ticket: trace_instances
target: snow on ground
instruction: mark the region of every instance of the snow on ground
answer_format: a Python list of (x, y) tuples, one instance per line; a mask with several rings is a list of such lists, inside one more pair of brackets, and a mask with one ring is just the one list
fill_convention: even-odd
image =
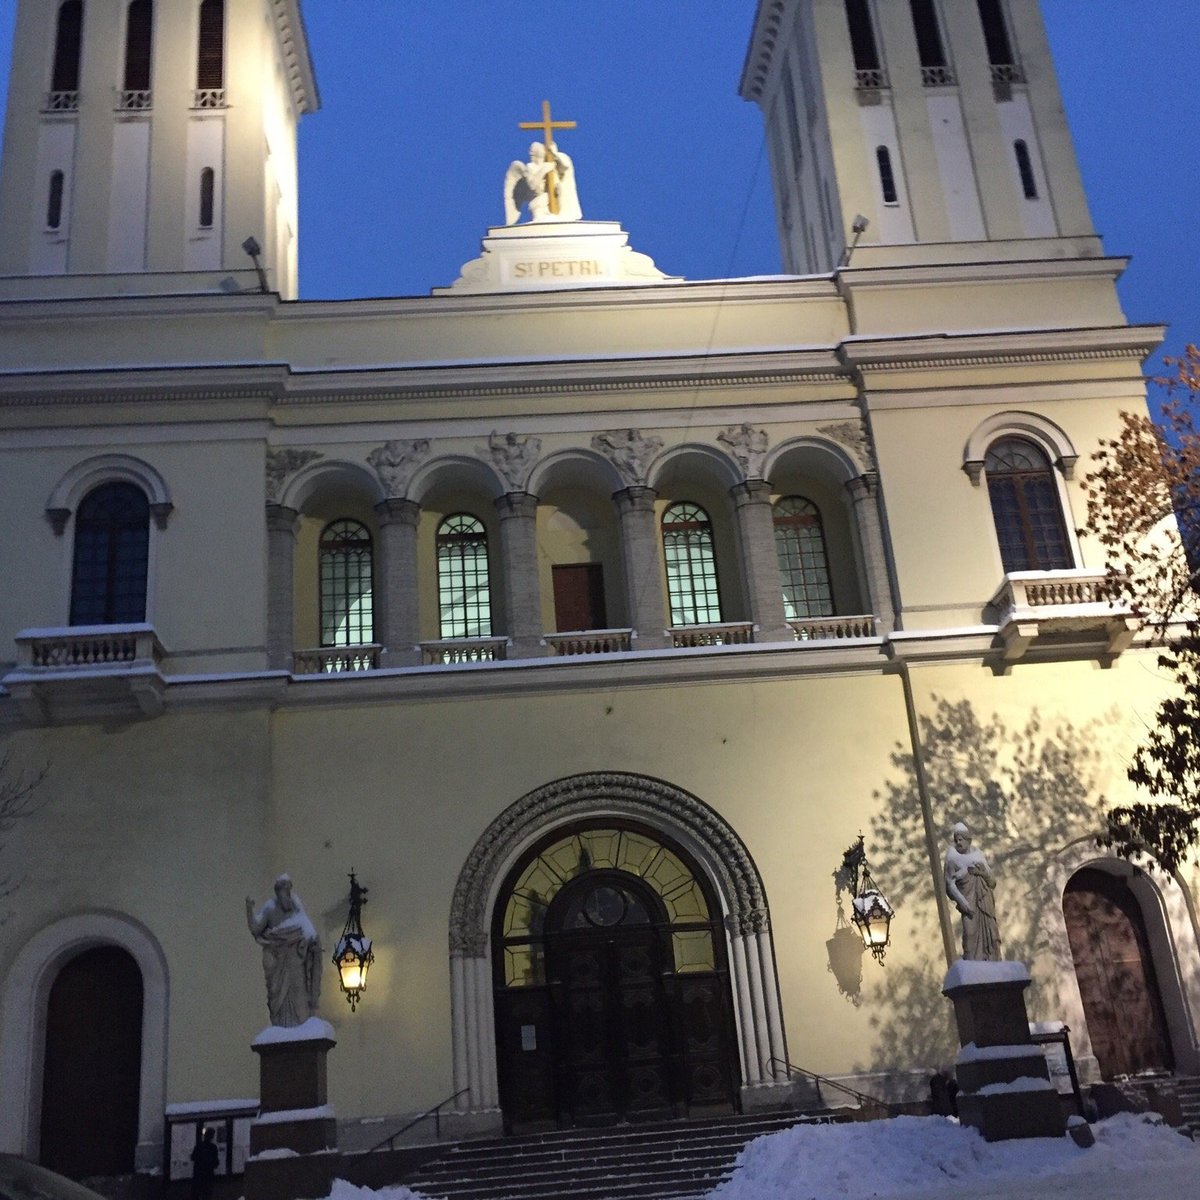
[[(710, 1193), (710, 1200), (1119, 1200), (1200, 1200), (1200, 1146), (1152, 1118), (1121, 1114), (1093, 1126), (1097, 1144), (1083, 1151), (1068, 1138), (1017, 1140), (988, 1144), (976, 1132), (946, 1118), (901, 1117), (883, 1121), (834, 1125), (802, 1125), (757, 1139), (744, 1150), (732, 1178)], [(337, 1180), (329, 1200), (426, 1200), (403, 1186), (374, 1191)]]
[(1163, 1200), (1167, 1197), (1190, 1200), (1200, 1197), (1200, 1146), (1159, 1122), (1130, 1114), (1120, 1114), (1093, 1126), (1097, 1144), (1084, 1151), (1067, 1138), (1015, 1140), (988, 1144), (978, 1133), (947, 1118), (900, 1117), (885, 1121), (820, 1126), (802, 1125), (754, 1140), (742, 1154), (732, 1178), (710, 1194), (713, 1200), (945, 1200), (1019, 1198), (1023, 1200)]

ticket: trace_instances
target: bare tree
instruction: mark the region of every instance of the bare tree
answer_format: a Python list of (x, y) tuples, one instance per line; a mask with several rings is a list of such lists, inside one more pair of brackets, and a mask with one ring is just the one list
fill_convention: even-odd
[[(29, 818), (41, 807), (42, 801), (35, 793), (47, 774), (45, 766), (36, 772), (18, 771), (14, 766), (10, 755), (7, 751), (0, 755), (0, 853), (4, 848), (6, 835), (21, 821)], [(0, 876), (0, 900), (10, 896), (19, 887), (19, 881), (7, 874)]]
[(1197, 589), (1200, 578), (1200, 432), (1196, 427), (1200, 409), (1200, 348), (1189, 344), (1183, 357), (1166, 359), (1172, 374), (1158, 380), (1169, 393), (1158, 424), (1143, 414), (1122, 414), (1122, 428), (1116, 438), (1102, 442), (1091, 474), (1084, 480), (1090, 526), (1106, 550), (1112, 594), (1130, 605), (1162, 647), (1158, 662), (1176, 684), (1174, 693), (1159, 705), (1155, 721), (1128, 768), (1128, 777), (1147, 792), (1151, 801), (1116, 807), (1107, 814), (1107, 835), (1100, 841), (1124, 857), (1146, 850), (1168, 871), (1174, 871), (1200, 839), (1200, 620)]

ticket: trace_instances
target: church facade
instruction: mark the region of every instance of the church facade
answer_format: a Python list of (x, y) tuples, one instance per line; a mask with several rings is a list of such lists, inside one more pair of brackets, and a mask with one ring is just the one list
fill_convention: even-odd
[[(10, 780), (36, 777), (33, 812), (2, 834), (6, 896), (0, 942), (0, 1147), (82, 1175), (161, 1165), (167, 1106), (255, 1096), (258, 1068), (248, 1044), (266, 1021), (261, 974), (242, 905), (287, 870), (329, 955), (345, 921), (348, 872), (370, 889), (363, 919), (376, 959), (353, 1012), (327, 961), (320, 1012), (338, 1031), (328, 1070), (343, 1146), (364, 1146), (448, 1097), (447, 1136), (786, 1107), (798, 1097), (797, 1067), (888, 1097), (913, 1098), (955, 1050), (941, 982), (960, 935), (941, 878), (951, 825), (964, 820), (996, 872), (1002, 954), (1031, 964), (1030, 1018), (1065, 1022), (1084, 1078), (1200, 1068), (1195, 863), (1179, 876), (1110, 858), (1095, 844), (1106, 806), (1132, 797), (1124, 768), (1163, 692), (1134, 618), (1104, 599), (1104, 554), (1086, 529), (1082, 480), (1097, 444), (1146, 401), (1140, 367), (1163, 331), (1126, 322), (1114, 286), (1124, 267), (1092, 230), (1036, 0), (760, 1), (740, 90), (764, 110), (787, 277), (694, 283), (661, 273), (615, 222), (559, 215), (493, 229), (458, 281), (423, 298), (297, 301), (295, 125), (319, 103), (297, 0), (205, 0), (180, 4), (20, 1), (0, 191), (0, 735)], [(852, 905), (833, 877), (861, 832), (874, 878), (896, 909), (882, 966), (846, 933)], [(113, 1098), (100, 1114), (78, 1094), (84, 1065)]]

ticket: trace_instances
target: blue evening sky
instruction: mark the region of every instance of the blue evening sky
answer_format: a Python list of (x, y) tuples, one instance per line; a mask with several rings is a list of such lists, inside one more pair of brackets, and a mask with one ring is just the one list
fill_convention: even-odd
[[(760, 111), (737, 97), (737, 87), (755, 6), (754, 0), (446, 0), (306, 0), (304, 9), (324, 107), (301, 126), (301, 279), (304, 298), (421, 294), (454, 280), (461, 264), (475, 256), (487, 225), (502, 223), (501, 181), (509, 160), (522, 156), (531, 138), (515, 124), (538, 116), (543, 97), (580, 126), (561, 141), (575, 157), (585, 217), (621, 220), (635, 248), (652, 256), (663, 270), (693, 279), (780, 272)], [(1195, 282), (1199, 246), (1196, 157), (1200, 132), (1193, 59), (1199, 0), (1042, 0), (1094, 220), (1110, 253), (1134, 257), (1121, 289), (1132, 322), (1169, 322), (1168, 351), (1200, 338), (1200, 291)], [(5, 88), (16, 0), (0, 0), (0, 85)]]

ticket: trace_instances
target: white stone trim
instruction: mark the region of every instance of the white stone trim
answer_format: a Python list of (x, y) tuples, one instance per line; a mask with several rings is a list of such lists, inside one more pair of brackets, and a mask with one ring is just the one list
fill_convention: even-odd
[(1044, 451), (1049, 459), (1067, 479), (1073, 478), (1074, 465), (1078, 458), (1078, 452), (1068, 435), (1057, 424), (1037, 414), (1023, 411), (1010, 411), (994, 414), (979, 423), (968, 438), (964, 448), (963, 467), (975, 486), (979, 485), (984, 462), (990, 446), (996, 441), (1008, 436), (1018, 436), (1028, 439)]
[(379, 480), (375, 473), (363, 463), (347, 460), (324, 457), (303, 467), (288, 478), (281, 490), (277, 504), (302, 512), (309, 501), (320, 489), (322, 485), (331, 479), (347, 485), (354, 490), (360, 491), (372, 506), (386, 498)]
[(46, 513), (73, 513), (86, 494), (101, 484), (117, 481), (131, 483), (141, 488), (146, 494), (159, 528), (165, 528), (166, 518), (172, 507), (170, 492), (164, 479), (157, 469), (140, 459), (125, 454), (104, 454), (91, 457), (76, 464), (63, 475), (53, 489), (46, 503)]
[(803, 459), (805, 473), (825, 482), (842, 486), (870, 469), (870, 463), (857, 463), (848, 448), (830, 438), (807, 436), (789, 438), (775, 447), (768, 453), (764, 466), (764, 478), (770, 481), (784, 459), (799, 456)]
[(161, 1166), (164, 1134), (163, 1119), (166, 1097), (169, 982), (166, 959), (156, 939), (144, 926), (123, 914), (100, 911), (66, 917), (34, 934), (13, 958), (4, 976), (0, 1020), (0, 1115), (0, 1151), (22, 1155), (36, 1162), (39, 1158), (41, 1096), (47, 1008), (51, 988), (65, 962), (85, 950), (104, 945), (117, 946), (131, 954), (141, 971), (143, 986), (142, 1048), (136, 1170), (149, 1171)]
[(505, 879), (522, 854), (550, 832), (583, 819), (629, 819), (653, 827), (680, 844), (706, 873), (720, 902), (726, 930), (730, 982), (744, 1098), (767, 1088), (787, 1088), (787, 1052), (768, 908), (761, 878), (740, 838), (718, 813), (685, 791), (653, 778), (621, 772), (580, 774), (553, 782), (530, 793), (505, 809), (482, 834), (463, 866), (454, 893), (450, 917), (453, 1069), (456, 1088), (469, 1087), (470, 1093), (456, 1101), (459, 1112), (499, 1113), (490, 937), (492, 915)]
[(712, 446), (687, 442), (670, 447), (658, 455), (650, 465), (647, 474), (647, 485), (661, 494), (666, 494), (662, 486), (663, 476), (676, 461), (682, 459), (690, 481), (706, 478), (725, 491), (743, 481), (744, 474), (733, 458)]
[(441, 454), (425, 461), (414, 471), (407, 487), (405, 497), (421, 505), (434, 487), (449, 483), (451, 487), (457, 485), (465, 490), (478, 488), (492, 500), (497, 499), (509, 490), (492, 465), (482, 459), (466, 454), (452, 454)]
[(1127, 879), (1140, 904), (1150, 944), (1151, 954), (1178, 1071), (1192, 1075), (1200, 1071), (1200, 974), (1194, 965), (1200, 962), (1200, 950), (1195, 919), (1185, 889), (1174, 876), (1168, 875), (1147, 856), (1137, 854), (1131, 862), (1105, 854), (1089, 837), (1068, 846), (1049, 861), (1047, 882), (1055, 902), (1046, 906), (1045, 938), (1057, 971), (1063, 1018), (1070, 1028), (1073, 1051), (1078, 1059), (1093, 1059), (1093, 1052), (1063, 915), (1062, 903), (1067, 883), (1080, 870), (1091, 867)]

